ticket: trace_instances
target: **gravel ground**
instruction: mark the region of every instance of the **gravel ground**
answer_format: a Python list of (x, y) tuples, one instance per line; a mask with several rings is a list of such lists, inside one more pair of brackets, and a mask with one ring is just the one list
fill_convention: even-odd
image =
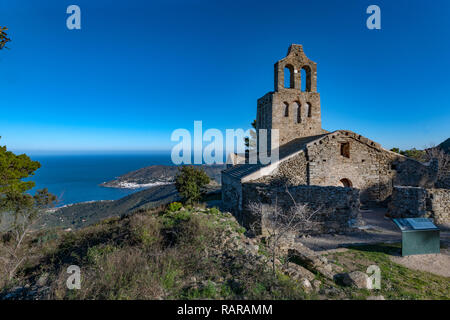
[[(385, 217), (386, 209), (384, 208), (372, 208), (374, 209), (362, 210), (361, 209), (364, 226), (363, 228), (354, 232), (342, 234), (330, 235), (328, 234), (316, 236), (312, 236), (305, 238), (301, 238), (300, 242), (311, 249), (318, 251), (328, 250), (355, 244), (361, 244), (378, 243), (382, 242), (386, 243), (401, 242), (401, 232), (392, 221), (391, 219)], [(441, 242), (443, 245), (448, 247), (450, 244), (450, 229), (446, 226), (441, 226)]]
[(447, 249), (441, 249), (441, 254), (428, 254), (407, 256), (403, 257), (397, 256), (392, 256), (391, 259), (394, 262), (402, 265), (408, 268), (417, 270), (424, 271), (450, 278), (450, 251), (447, 247)]
[[(362, 215), (364, 223), (363, 229), (350, 233), (345, 234), (313, 236), (299, 239), (300, 242), (311, 249), (325, 253), (329, 253), (339, 251), (346, 251), (345, 247), (349, 245), (359, 244), (382, 243), (390, 243), (401, 242), (401, 233), (391, 219), (385, 217), (386, 209), (382, 208), (362, 210)], [(441, 230), (441, 254), (433, 254), (415, 255), (403, 257), (399, 256), (392, 256), (391, 260), (408, 268), (432, 273), (446, 277), (450, 277), (450, 229), (448, 225), (445, 226), (439, 226)]]

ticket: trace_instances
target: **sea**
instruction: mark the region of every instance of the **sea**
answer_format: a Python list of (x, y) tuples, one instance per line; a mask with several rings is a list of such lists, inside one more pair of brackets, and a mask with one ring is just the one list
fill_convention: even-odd
[(46, 188), (58, 197), (57, 207), (76, 203), (103, 200), (116, 200), (143, 189), (132, 189), (111, 188), (99, 186), (101, 183), (112, 180), (123, 174), (151, 165), (171, 165), (172, 163), (169, 151), (165, 153), (159, 153), (116, 154), (35, 154), (37, 155), (29, 154), (30, 158), (41, 163), (41, 168), (36, 171), (35, 175), (27, 179), (35, 182), (36, 186), (29, 192), (32, 193), (39, 189)]

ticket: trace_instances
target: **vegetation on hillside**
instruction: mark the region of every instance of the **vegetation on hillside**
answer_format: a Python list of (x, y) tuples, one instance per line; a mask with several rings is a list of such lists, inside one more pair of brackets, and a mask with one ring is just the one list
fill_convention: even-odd
[(439, 188), (449, 188), (450, 184), (450, 154), (449, 150), (450, 146), (450, 139), (448, 139), (437, 146), (432, 146), (423, 150), (418, 150), (414, 148), (409, 150), (399, 150), (399, 148), (394, 148), (390, 151), (396, 152), (405, 156), (412, 158), (421, 162), (427, 162), (436, 161), (437, 165), (437, 174), (436, 179), (435, 186)]
[(27, 258), (27, 250), (23, 248), (23, 242), (33, 226), (41, 217), (47, 208), (54, 204), (56, 197), (49, 193), (47, 189), (38, 190), (33, 197), (27, 192), (36, 185), (31, 181), (23, 181), (23, 179), (33, 175), (40, 166), (39, 162), (33, 161), (25, 154), (17, 155), (7, 150), (6, 146), (0, 146), (0, 222), (2, 222), (2, 228), (5, 233), (3, 236), (4, 240), (0, 250), (0, 260), (3, 261), (2, 266), (3, 277), (13, 279), (18, 269)]
[(445, 153), (450, 153), (450, 138), (449, 138), (437, 146), (433, 145), (429, 147), (422, 150), (414, 148), (406, 150), (401, 150), (396, 147), (389, 150), (419, 161), (424, 162), (431, 160), (431, 158), (436, 157), (436, 154), (442, 151)]
[(153, 209), (180, 199), (176, 189), (173, 184), (152, 187), (138, 192), (133, 193), (120, 199), (111, 201), (98, 201), (83, 203), (78, 203), (60, 208), (44, 216), (40, 225), (41, 228), (50, 228), (59, 227), (75, 229), (82, 228), (101, 221), (108, 218), (121, 216), (130, 214), (135, 211), (140, 210)]
[[(315, 277), (321, 284), (317, 291), (306, 290), (300, 281), (281, 272), (281, 267), (273, 276), (270, 256), (264, 238), (251, 240), (246, 237), (243, 229), (229, 213), (223, 213), (213, 208), (183, 206), (179, 202), (156, 210), (141, 210), (133, 214), (119, 218), (112, 218), (76, 231), (68, 232), (56, 229), (39, 231), (28, 237), (24, 244), (31, 252), (12, 281), (0, 275), (0, 299), (7, 297), (17, 299), (361, 299), (380, 294), (389, 299), (448, 299), (448, 279), (425, 272), (410, 270), (391, 261), (389, 257), (399, 251), (398, 245), (381, 245), (359, 246), (344, 252), (336, 252), (326, 255), (329, 260), (339, 265), (346, 271), (365, 271), (369, 265), (376, 264), (381, 268), (382, 279), (380, 290), (358, 289), (339, 285), (317, 273)], [(69, 290), (66, 285), (68, 277), (67, 270), (70, 265), (79, 266), (81, 271), (81, 290)]]
[[(307, 297), (299, 283), (282, 274), (272, 275), (266, 258), (258, 252), (258, 247), (251, 252), (245, 246), (243, 230), (231, 215), (222, 213), (218, 209), (182, 208), (176, 204), (166, 209), (141, 211), (125, 217), (109, 219), (95, 225), (73, 232), (65, 232), (58, 230), (42, 231), (27, 239), (27, 245), (33, 250), (14, 283), (3, 281), (4, 295), (13, 286), (29, 284), (34, 290), (34, 298), (71, 299), (198, 299), (202, 298), (223, 299), (303, 299)], [(80, 290), (70, 290), (66, 288), (67, 268), (71, 265), (80, 266), (82, 279)]]
[(398, 148), (393, 148), (389, 151), (392, 151), (411, 158), (421, 162), (429, 161), (428, 160), (427, 154), (425, 150), (419, 150), (415, 148), (414, 148), (407, 150), (401, 150)]
[[(399, 244), (374, 244), (370, 245), (361, 245), (350, 247), (348, 251), (338, 252), (326, 255), (328, 259), (343, 267), (345, 272), (358, 270), (365, 272), (368, 266), (373, 265), (377, 265), (381, 271), (381, 289), (377, 290), (377, 294), (381, 294), (387, 299), (410, 299), (415, 300), (442, 299), (446, 300), (450, 299), (448, 278), (421, 271), (412, 270), (393, 262), (390, 258), (392, 256), (398, 256), (401, 249)], [(349, 288), (342, 288), (347, 295), (354, 299), (363, 299), (375, 293), (371, 290), (352, 290)]]

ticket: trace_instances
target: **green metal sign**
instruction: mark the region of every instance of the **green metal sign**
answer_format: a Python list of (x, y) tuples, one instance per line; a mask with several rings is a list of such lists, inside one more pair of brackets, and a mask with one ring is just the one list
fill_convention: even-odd
[(393, 219), (394, 223), (398, 226), (402, 233), (402, 256), (422, 254), (440, 253), (440, 232), (439, 228), (435, 226), (431, 220), (427, 218), (407, 218), (405, 219)]

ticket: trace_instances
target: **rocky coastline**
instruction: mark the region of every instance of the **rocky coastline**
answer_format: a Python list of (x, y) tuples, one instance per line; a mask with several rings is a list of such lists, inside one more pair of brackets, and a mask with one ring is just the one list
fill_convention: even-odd
[[(153, 165), (151, 166), (142, 168), (122, 175), (113, 180), (101, 183), (100, 186), (112, 188), (135, 189), (143, 189), (170, 184), (174, 183), (179, 166), (161, 165)], [(221, 182), (221, 171), (225, 169), (225, 165), (199, 165), (212, 180), (219, 185)]]

